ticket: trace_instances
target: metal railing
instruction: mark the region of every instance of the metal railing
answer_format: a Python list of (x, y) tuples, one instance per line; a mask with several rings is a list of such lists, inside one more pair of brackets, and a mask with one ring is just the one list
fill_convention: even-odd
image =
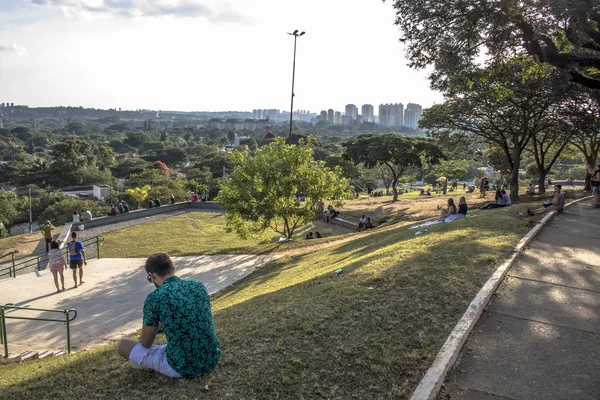
[[(12, 258), (9, 266), (4, 268), (0, 269), (0, 279), (7, 275), (12, 278), (15, 278), (18, 271), (34, 267), (38, 271), (44, 269), (48, 262), (48, 253), (37, 256), (27, 257), (15, 260), (14, 254), (20, 252), (16, 250), (0, 257), (1, 259), (10, 255), (12, 256)], [(81, 241), (86, 246), (96, 244), (96, 258), (100, 259), (100, 246), (104, 239), (102, 236), (96, 236)], [(64, 247), (65, 255), (65, 259), (68, 264), (68, 248)], [(94, 258), (92, 255), (90, 259)]]
[[(6, 319), (30, 320), (54, 322), (62, 322), (66, 324), (67, 342), (67, 354), (71, 353), (70, 323), (77, 318), (77, 312), (75, 309), (65, 310), (57, 310), (41, 309), (15, 306), (11, 304), (6, 304), (4, 305), (0, 305), (0, 344), (3, 344), (4, 354), (4, 358), (8, 358), (9, 354), (8, 349), (8, 343), (6, 325)], [(56, 319), (33, 317), (6, 316), (6, 310), (17, 310), (36, 311), (58, 313), (62, 313), (65, 319)], [(71, 317), (71, 313), (73, 313), (72, 319)]]

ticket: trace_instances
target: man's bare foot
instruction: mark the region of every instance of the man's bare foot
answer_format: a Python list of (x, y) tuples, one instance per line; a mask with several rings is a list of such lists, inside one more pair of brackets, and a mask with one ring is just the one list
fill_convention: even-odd
[(78, 288), (78, 287), (77, 283), (74, 287), (74, 288)]
[(62, 289), (62, 291), (65, 291), (66, 290), (64, 286)]
[(79, 285), (81, 285), (86, 282), (83, 281), (80, 281)]

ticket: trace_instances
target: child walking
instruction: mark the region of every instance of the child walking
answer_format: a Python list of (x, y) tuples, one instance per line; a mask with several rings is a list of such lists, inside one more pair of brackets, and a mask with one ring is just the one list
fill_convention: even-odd
[(51, 248), (48, 254), (50, 269), (53, 275), (56, 288), (58, 293), (62, 290), (59, 287), (58, 278), (58, 274), (60, 274), (62, 289), (65, 290), (64, 281), (64, 277), (63, 272), (66, 268), (66, 262), (64, 256), (59, 248), (59, 245), (57, 241), (51, 241)]

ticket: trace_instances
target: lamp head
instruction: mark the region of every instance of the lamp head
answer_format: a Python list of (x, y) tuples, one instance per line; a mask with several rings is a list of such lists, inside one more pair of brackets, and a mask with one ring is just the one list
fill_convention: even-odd
[(304, 30), (303, 32), (302, 32), (297, 36), (301, 36), (305, 34)]
[(298, 34), (298, 30), (295, 30), (293, 33), (293, 35), (297, 35)]

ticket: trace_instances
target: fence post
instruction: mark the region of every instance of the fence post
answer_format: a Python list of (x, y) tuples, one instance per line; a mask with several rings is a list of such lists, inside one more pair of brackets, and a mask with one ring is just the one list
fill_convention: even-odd
[(70, 335), (69, 312), (66, 310), (64, 310), (65, 315), (65, 319), (67, 334), (67, 354), (71, 355), (71, 346)]
[(15, 262), (14, 257), (14, 251), (11, 255), (12, 261), (12, 275), (11, 273), (10, 277), (14, 277), (16, 278)]
[(0, 306), (0, 325), (1, 335), (3, 339), (4, 354), (4, 358), (8, 358), (8, 347), (6, 330), (5, 317), (5, 310), (3, 306)]
[(40, 258), (38, 255), (37, 260), (37, 271), (40, 271), (41, 270), (40, 263)]
[(97, 255), (97, 258), (100, 259), (100, 243), (99, 236), (96, 236)]

